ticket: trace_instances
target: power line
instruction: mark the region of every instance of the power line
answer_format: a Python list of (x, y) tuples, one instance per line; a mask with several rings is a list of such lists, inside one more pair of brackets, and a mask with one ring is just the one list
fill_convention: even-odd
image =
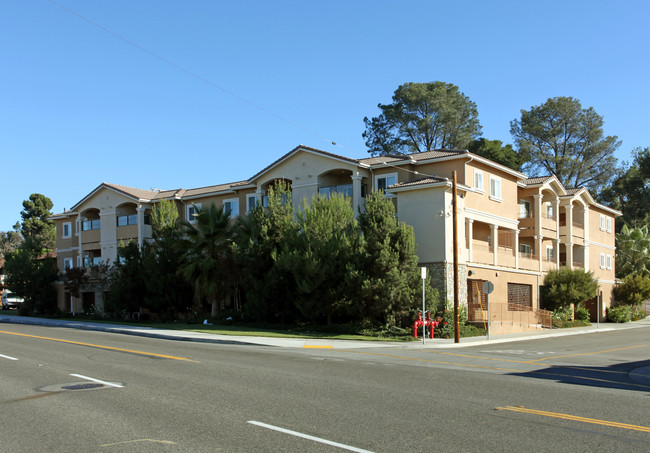
[(284, 122), (294, 127), (310, 134), (332, 145), (342, 147), (334, 141), (323, 136), (311, 130), (289, 120), (274, 112), (230, 91), (195, 73), (178, 64), (175, 63), (159, 55), (113, 31), (64, 6), (52, 0), (46, 0), (56, 6), (114, 37), (174, 68), (181, 71), (194, 78), (212, 87), (217, 89), (230, 96)]

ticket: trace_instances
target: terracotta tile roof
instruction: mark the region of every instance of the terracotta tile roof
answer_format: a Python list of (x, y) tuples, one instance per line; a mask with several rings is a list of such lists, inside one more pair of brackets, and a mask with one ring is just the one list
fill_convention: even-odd
[(566, 189), (567, 195), (571, 196), (574, 195), (583, 190), (587, 190), (583, 188), (569, 188), (571, 189)]
[(444, 150), (435, 150), (417, 153), (398, 155), (375, 156), (375, 157), (361, 159), (357, 162), (369, 165), (375, 165), (385, 163), (391, 163), (403, 161), (411, 161), (409, 160), (419, 161), (459, 155), (468, 154), (468, 151), (458, 150)]
[(448, 179), (446, 178), (435, 176), (429, 176), (417, 179), (403, 182), (394, 184), (388, 187), (389, 189), (394, 188), (399, 188), (430, 184), (438, 183), (448, 181)]
[(524, 184), (529, 185), (543, 184), (552, 178), (552, 176), (540, 176), (538, 177), (534, 177), (528, 178), (523, 181)]
[(109, 183), (104, 182), (102, 185), (106, 186), (130, 196), (135, 198), (142, 199), (152, 200), (157, 196), (159, 192), (155, 191), (140, 189)]
[(241, 181), (239, 182), (231, 183), (215, 185), (200, 188), (190, 189), (185, 190), (182, 197), (188, 197), (213, 193), (231, 190), (234, 187), (245, 185), (248, 181)]

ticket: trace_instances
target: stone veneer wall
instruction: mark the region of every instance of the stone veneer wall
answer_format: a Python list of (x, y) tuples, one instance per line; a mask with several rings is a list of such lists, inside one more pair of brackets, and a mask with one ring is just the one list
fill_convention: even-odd
[[(445, 262), (436, 262), (434, 263), (421, 263), (420, 266), (426, 267), (431, 279), (431, 286), (438, 290), (442, 301), (447, 300), (453, 306), (454, 290), (454, 268), (453, 263)], [(467, 305), (468, 290), (467, 287), (467, 265), (463, 264), (459, 264), (459, 306)]]

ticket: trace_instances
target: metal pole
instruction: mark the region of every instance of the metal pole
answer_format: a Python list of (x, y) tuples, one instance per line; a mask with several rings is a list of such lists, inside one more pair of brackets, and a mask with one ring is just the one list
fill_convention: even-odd
[(487, 312), (488, 318), (487, 329), (488, 327), (487, 334), (487, 339), (489, 342), (490, 338), (491, 325), (490, 306), (490, 297), (489, 292), (486, 297), (487, 299)]
[(425, 290), (426, 268), (427, 267), (421, 267), (422, 285), (422, 338), (423, 346), (425, 343)]
[(599, 323), (601, 310), (601, 306), (600, 291), (597, 291), (597, 328), (599, 328)]
[(458, 250), (457, 218), (457, 172), (453, 170), (453, 194), (452, 198), (453, 216), (452, 214), (453, 222), (453, 250), (454, 272), (454, 316), (455, 336), (454, 334), (455, 344), (460, 342), (459, 308), (459, 279)]

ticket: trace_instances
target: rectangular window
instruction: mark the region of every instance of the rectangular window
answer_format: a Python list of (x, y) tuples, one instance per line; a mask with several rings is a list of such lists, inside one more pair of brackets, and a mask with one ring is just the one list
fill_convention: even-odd
[(606, 267), (606, 257), (604, 253), (601, 253), (600, 256), (600, 268), (603, 269)]
[(477, 189), (482, 192), (484, 191), (484, 183), (483, 172), (475, 169), (474, 172), (474, 188)]
[(512, 310), (512, 305), (519, 305), (528, 307), (532, 307), (532, 286), (524, 284), (508, 283), (508, 304)]
[(546, 255), (547, 261), (552, 261), (554, 257), (554, 247), (552, 246), (548, 246), (547, 244), (546, 249)]
[(554, 217), (554, 208), (552, 203), (548, 202), (546, 204), (546, 218), (549, 219), (553, 219)]
[(519, 203), (519, 210), (520, 208), (519, 218), (524, 219), (522, 218), (527, 218), (531, 217), (531, 209), (530, 202), (525, 200), (520, 200)]
[(86, 231), (100, 229), (101, 224), (101, 220), (100, 219), (96, 219), (94, 220), (87, 220), (82, 223), (82, 231)]
[(201, 203), (197, 203), (191, 205), (187, 207), (187, 218), (189, 223), (194, 223), (198, 220), (196, 218), (201, 208)]
[(62, 237), (65, 238), (70, 238), (72, 235), (72, 224), (68, 222), (69, 223), (63, 223), (62, 228), (63, 228)]
[(501, 179), (496, 177), (490, 176), (490, 197), (495, 200), (500, 201), (502, 200), (501, 191)]
[(230, 217), (231, 218), (237, 217), (239, 214), (239, 201), (236, 199), (231, 199), (229, 200), (224, 200), (223, 204), (224, 208), (224, 210)]
[(611, 270), (612, 268), (612, 256), (608, 254), (607, 256), (606, 254), (606, 268), (607, 270)]
[(247, 213), (251, 212), (255, 207), (257, 202), (257, 198), (256, 194), (250, 194), (246, 196), (247, 204)]
[(120, 226), (137, 225), (138, 221), (138, 217), (139, 216), (136, 214), (131, 215), (117, 216), (117, 225)]
[(65, 258), (64, 261), (64, 270), (72, 269), (73, 267), (73, 259), (71, 258)]
[(608, 217), (606, 217), (606, 229), (608, 233), (611, 233), (612, 231), (612, 218)]
[(532, 255), (532, 249), (530, 245), (526, 244), (519, 244), (519, 250), (521, 254), (526, 256), (529, 257)]
[(390, 186), (397, 183), (397, 173), (392, 173), (394, 174), (389, 174), (385, 175), (377, 176), (375, 180), (376, 187), (374, 189), (384, 191)]
[(600, 217), (600, 230), (605, 231), (606, 229), (606, 218), (605, 216), (601, 214)]

